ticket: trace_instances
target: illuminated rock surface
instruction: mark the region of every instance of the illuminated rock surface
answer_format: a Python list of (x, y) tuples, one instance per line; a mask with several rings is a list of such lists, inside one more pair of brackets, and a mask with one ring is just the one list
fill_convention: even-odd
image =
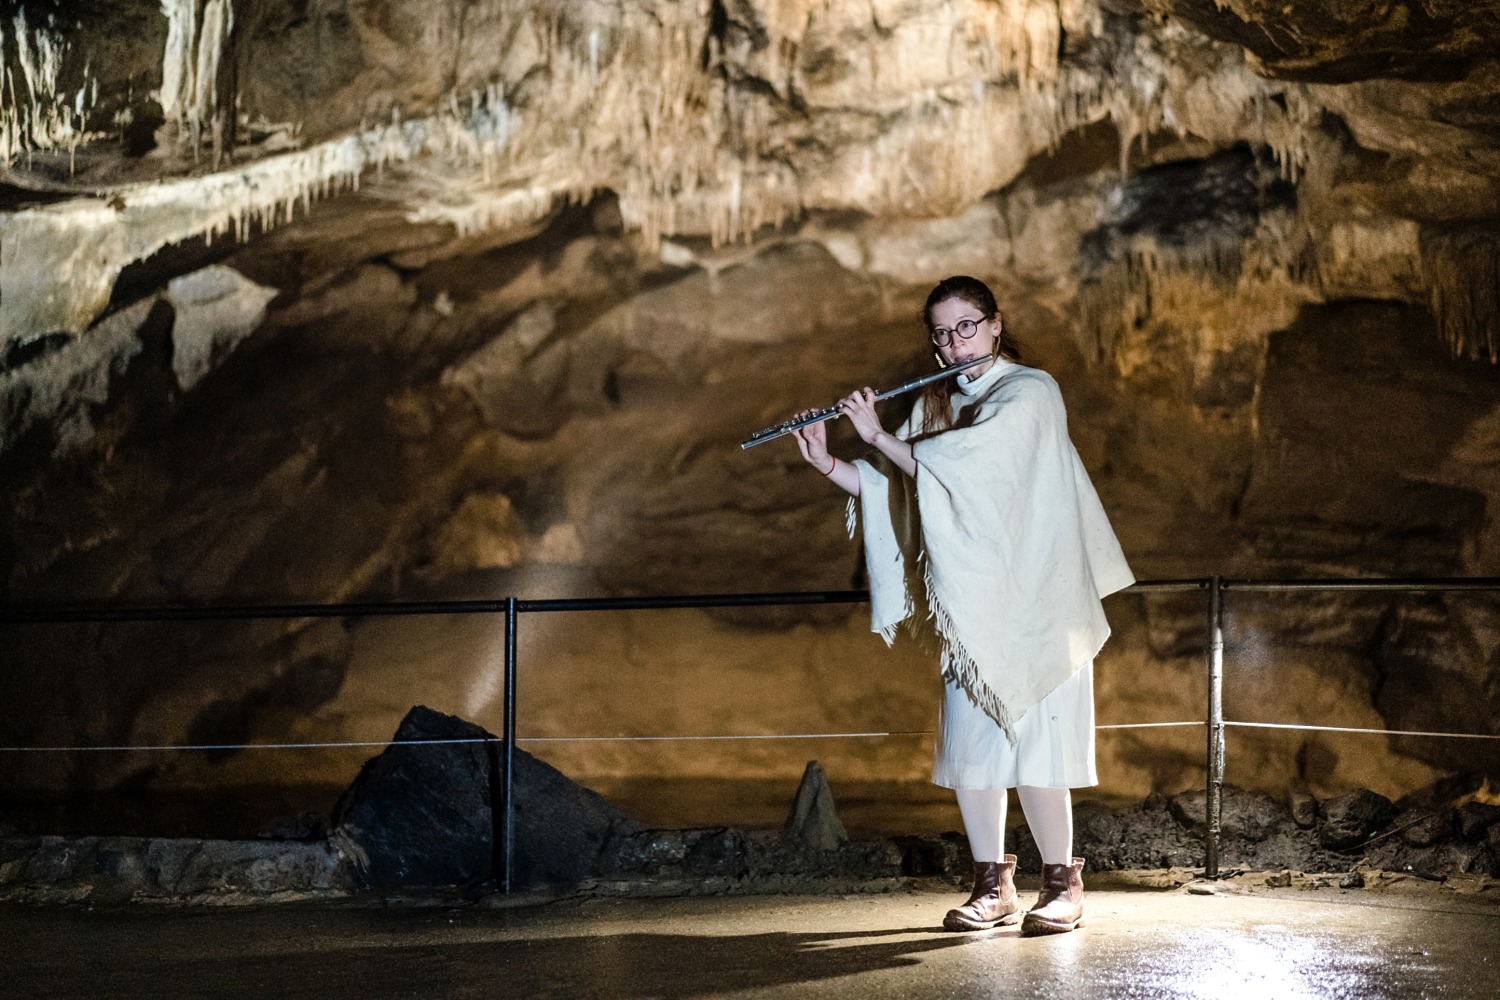
[[(38, 0), (4, 28), (4, 59), (18, 85), (0, 100), (0, 584), (8, 602), (129, 604), (840, 589), (861, 583), (837, 499), (781, 442), (741, 453), (748, 433), (862, 384), (891, 385), (927, 369), (916, 313), (931, 281), (956, 271), (989, 279), (1032, 358), (1063, 385), (1073, 434), (1139, 576), (1500, 575), (1500, 235), (1500, 50), (1497, 6), (1092, 0), (946, 3), (676, 2), (258, 3), (138, 0), (69, 6)], [(499, 729), (498, 624), (483, 619), (7, 629), (19, 667), (0, 679), (0, 744), (52, 746), (382, 740), (417, 702)], [(936, 707), (931, 664), (919, 650), (883, 651), (853, 608), (526, 617), (521, 641), (523, 737), (927, 731)], [(1490, 733), (1500, 712), (1500, 610), (1481, 597), (1240, 594), (1229, 598), (1227, 708), (1232, 719)], [(1393, 799), (1454, 769), (1500, 772), (1493, 741), (1232, 730), (1229, 779), (1277, 796), (1368, 787)], [(311, 803), (348, 783), (366, 754), (356, 750), (29, 756), (9, 790), (31, 795), (308, 789)], [(1101, 723), (1202, 718), (1202, 599), (1125, 596), (1108, 606), (1116, 633), (1097, 675)], [(531, 748), (571, 776), (621, 788), (640, 778), (795, 780), (807, 745), (546, 743)], [(1127, 800), (1201, 785), (1201, 730), (1101, 733), (1101, 792)], [(819, 744), (832, 780), (918, 781), (929, 753), (920, 735)]]

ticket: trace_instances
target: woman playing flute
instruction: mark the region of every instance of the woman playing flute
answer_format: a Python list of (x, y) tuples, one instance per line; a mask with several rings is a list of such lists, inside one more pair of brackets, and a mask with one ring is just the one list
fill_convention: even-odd
[(1065, 933), (1080, 925), (1083, 913), (1082, 858), (1073, 857), (1071, 788), (1097, 785), (1094, 745), (1093, 660), (1110, 632), (1099, 600), (1134, 582), (1118, 542), (1067, 432), (1063, 398), (1050, 375), (1020, 363), (1021, 354), (988, 287), (973, 277), (955, 276), (938, 283), (922, 312), (931, 344), (944, 367), (987, 355), (990, 360), (927, 387), (904, 424), (893, 434), (883, 428), (868, 387), (836, 404), (874, 454), (851, 463), (829, 455), (824, 424), (813, 424), (795, 431), (805, 461), (850, 494), (851, 533), (858, 513), (870, 580), (873, 628), (890, 642), (898, 625), (929, 623), (939, 639), (944, 690), (935, 744), (933, 783), (954, 789), (974, 859), (972, 892), (966, 902), (948, 912), (942, 926), (955, 931), (987, 929), (1021, 920), (1014, 881), (1016, 855), (1003, 853), (1008, 789), (1014, 787), (1043, 860), (1041, 891), (1022, 921), (1023, 934)]

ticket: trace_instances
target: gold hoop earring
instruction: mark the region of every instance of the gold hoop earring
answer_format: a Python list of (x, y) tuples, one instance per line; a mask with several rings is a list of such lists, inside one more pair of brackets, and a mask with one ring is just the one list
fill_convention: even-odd
[(938, 351), (934, 351), (933, 356), (938, 365), (939, 369), (947, 367)]

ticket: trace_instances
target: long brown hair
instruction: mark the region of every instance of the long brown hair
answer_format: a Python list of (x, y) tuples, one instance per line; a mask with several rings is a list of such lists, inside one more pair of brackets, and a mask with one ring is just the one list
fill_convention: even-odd
[[(986, 320), (998, 317), (1002, 328), (994, 346), (993, 355), (1018, 363), (1022, 360), (1021, 346), (1012, 334), (989, 287), (978, 279), (965, 275), (957, 275), (943, 279), (931, 291), (923, 308), (923, 322), (930, 335), (932, 327), (932, 311), (939, 304), (950, 299), (957, 298), (973, 306), (981, 312)], [(923, 400), (924, 411), (922, 432), (931, 434), (947, 429), (951, 424), (950, 401), (954, 386), (954, 378), (945, 378), (932, 383), (924, 389)]]

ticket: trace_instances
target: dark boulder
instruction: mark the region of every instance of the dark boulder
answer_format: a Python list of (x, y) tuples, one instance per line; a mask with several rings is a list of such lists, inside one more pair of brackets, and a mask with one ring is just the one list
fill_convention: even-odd
[[(1221, 799), (1220, 829), (1223, 836), (1241, 838), (1252, 843), (1264, 840), (1290, 819), (1289, 815), (1283, 806), (1266, 793), (1246, 791), (1232, 786), (1224, 786)], [(1171, 814), (1182, 826), (1196, 833), (1201, 833), (1207, 829), (1206, 816), (1207, 792), (1203, 790), (1191, 790), (1172, 797), (1170, 804)]]
[(1073, 811), (1074, 819), (1075, 839), (1080, 842), (1101, 845), (1114, 845), (1122, 842), (1125, 835), (1126, 817), (1101, 803), (1089, 801), (1075, 803)]
[(901, 871), (902, 875), (918, 877), (961, 874), (970, 872), (972, 857), (966, 836), (951, 831), (936, 837), (920, 836), (902, 836), (894, 838), (892, 842), (902, 854)]
[[(480, 885), (496, 879), (495, 818), (490, 805), (500, 794), (500, 757), (503, 749), (492, 733), (461, 719), (418, 706), (409, 711), (388, 748), (366, 763), (335, 809), (333, 842), (354, 857), (362, 884), (368, 887)], [(518, 748), (514, 754), (514, 823), (513, 888), (573, 885), (593, 872), (602, 846), (613, 827), (629, 827), (630, 821), (604, 799)]]
[(737, 877), (743, 874), (747, 865), (745, 844), (740, 834), (730, 828), (720, 828), (715, 830), (699, 831), (701, 835), (691, 842), (684, 859), (684, 867), (688, 873), (698, 876), (722, 876)]
[(1455, 816), (1452, 809), (1442, 808), (1412, 820), (1407, 820), (1401, 836), (1404, 842), (1415, 847), (1428, 847), (1452, 839), (1455, 829)]
[(1479, 802), (1469, 802), (1458, 808), (1457, 814), (1460, 831), (1465, 840), (1481, 841), (1485, 839), (1488, 831), (1500, 823), (1500, 806)]
[(1326, 820), (1320, 832), (1320, 842), (1330, 850), (1343, 851), (1359, 847), (1391, 820), (1394, 814), (1393, 802), (1385, 797), (1367, 789), (1358, 789), (1347, 794), (1326, 801), (1321, 805)]
[(621, 824), (614, 828), (601, 855), (599, 873), (612, 878), (644, 877), (674, 879), (703, 878), (713, 875), (739, 879), (747, 870), (749, 850), (743, 835), (729, 828), (666, 830), (644, 830)]
[(689, 850), (696, 842), (690, 838), (703, 831), (687, 830), (645, 830), (617, 827), (612, 833), (602, 853), (600, 868), (601, 874), (612, 877), (647, 875), (658, 875), (664, 872), (673, 873), (680, 871)]

